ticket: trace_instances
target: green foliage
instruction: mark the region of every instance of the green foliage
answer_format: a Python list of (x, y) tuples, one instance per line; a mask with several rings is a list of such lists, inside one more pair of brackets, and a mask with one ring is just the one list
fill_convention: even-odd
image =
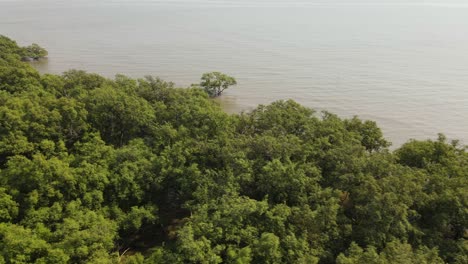
[(344, 120), (330, 113), (317, 113), (290, 100), (260, 106), (248, 113), (228, 115), (208, 96), (217, 96), (236, 80), (220, 73), (205, 74), (201, 86), (207, 90), (196, 88), (176, 88), (173, 83), (153, 77), (133, 79), (121, 74), (112, 79), (73, 69), (60, 75), (41, 75), (21, 59), (25, 50), (8, 38), (0, 36), (0, 263), (344, 263), (467, 263), (468, 189), (468, 150), (457, 141), (448, 142), (442, 134), (437, 140), (410, 141), (391, 153), (377, 123), (356, 118)]
[(4, 188), (0, 188), (0, 221), (3, 222), (9, 222), (16, 218), (18, 214), (18, 205), (13, 199), (6, 191)]
[(89, 122), (100, 132), (102, 137), (109, 143), (119, 146), (121, 146), (130, 140), (130, 139), (143, 136), (148, 127), (155, 118), (155, 111), (146, 100), (135, 95), (129, 94), (122, 90), (108, 86), (104, 86), (96, 89), (91, 92), (86, 103), (88, 112)]
[(16, 42), (4, 36), (0, 35), (0, 91), (6, 91), (10, 93), (16, 93), (22, 91), (29, 91), (33, 90), (38, 86), (39, 73), (27, 64), (20, 61), (23, 51), (16, 43)]
[(20, 53), (21, 49), (17, 44), (16, 42), (12, 40), (5, 36), (1, 35), (0, 36), (0, 56), (2, 56), (2, 58), (6, 57), (10, 55), (17, 55)]
[(232, 77), (227, 75), (220, 72), (212, 72), (208, 73), (202, 74), (200, 86), (208, 93), (210, 97), (216, 97), (221, 95), (223, 91), (227, 89), (230, 86), (235, 85), (237, 84), (236, 80)]
[(430, 250), (426, 248), (422, 248), (418, 250), (413, 250), (411, 245), (397, 241), (393, 241), (388, 243), (382, 252), (378, 253), (374, 247), (369, 247), (364, 250), (356, 244), (352, 243), (346, 254), (340, 254), (337, 259), (337, 264), (352, 264), (356, 263), (383, 264), (389, 263), (390, 264), (410, 264), (415, 263), (436, 264), (440, 264), (444, 263), (442, 259), (438, 257), (437, 250)]
[(387, 147), (391, 145), (384, 139), (381, 130), (377, 126), (376, 122), (367, 120), (363, 122), (356, 117), (352, 119), (344, 121), (348, 130), (353, 131), (359, 134), (361, 138), (361, 144), (370, 152), (374, 151), (378, 151)]
[(69, 256), (62, 250), (53, 246), (37, 236), (32, 230), (17, 225), (6, 223), (0, 223), (0, 251), (1, 257), (0, 261), (7, 263), (49, 263), (53, 264), (66, 263), (69, 261)]
[(33, 45), (27, 46), (22, 48), (22, 53), (23, 57), (31, 58), (36, 60), (42, 58), (46, 57), (48, 54), (47, 50), (46, 50), (35, 43), (31, 44)]

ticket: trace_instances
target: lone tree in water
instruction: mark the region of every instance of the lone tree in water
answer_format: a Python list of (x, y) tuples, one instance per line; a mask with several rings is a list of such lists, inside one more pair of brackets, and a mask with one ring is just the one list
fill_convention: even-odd
[(23, 61), (29, 58), (35, 60), (46, 57), (48, 54), (47, 50), (46, 50), (35, 43), (32, 44), (32, 45), (25, 47), (22, 48)]
[(232, 77), (227, 75), (220, 72), (212, 72), (208, 73), (202, 74), (200, 86), (204, 88), (204, 89), (210, 96), (211, 97), (216, 97), (221, 95), (223, 91), (229, 87), (230, 86), (235, 85), (237, 84), (236, 79)]

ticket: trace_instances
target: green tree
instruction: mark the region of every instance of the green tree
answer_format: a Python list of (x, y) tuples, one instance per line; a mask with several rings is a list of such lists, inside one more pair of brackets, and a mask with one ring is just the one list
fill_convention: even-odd
[(22, 53), (23, 57), (35, 59), (35, 60), (46, 57), (48, 55), (48, 51), (37, 44), (35, 43), (32, 44), (32, 45), (25, 47), (22, 48)]
[(100, 131), (102, 138), (107, 142), (119, 146), (121, 146), (133, 138), (143, 136), (151, 123), (155, 118), (155, 111), (146, 100), (133, 94), (129, 94), (122, 90), (114, 88), (110, 86), (104, 86), (91, 92), (87, 100), (87, 109), (89, 113), (89, 120), (93, 126)]
[(351, 131), (358, 133), (361, 137), (361, 143), (369, 152), (382, 150), (389, 146), (389, 142), (384, 139), (382, 132), (378, 126), (377, 126), (376, 122), (367, 120), (363, 122), (355, 116), (354, 118), (345, 121), (346, 128)]
[(413, 249), (411, 245), (397, 241), (393, 241), (388, 243), (384, 249), (379, 254), (374, 247), (369, 247), (364, 250), (355, 243), (353, 242), (347, 251), (347, 254), (341, 254), (337, 257), (336, 264), (357, 264), (361, 263), (378, 264), (411, 264), (415, 263), (436, 264), (441, 264), (445, 262), (438, 256), (436, 249), (430, 250), (427, 248)]
[(223, 91), (227, 89), (230, 86), (235, 85), (237, 84), (236, 80), (232, 77), (227, 75), (220, 72), (212, 72), (208, 73), (202, 74), (200, 86), (212, 97), (216, 97), (221, 95)]
[(5, 263), (49, 263), (53, 264), (68, 263), (69, 258), (61, 249), (53, 247), (53, 246), (37, 236), (32, 230), (16, 225), (4, 223), (0, 223), (0, 262)]

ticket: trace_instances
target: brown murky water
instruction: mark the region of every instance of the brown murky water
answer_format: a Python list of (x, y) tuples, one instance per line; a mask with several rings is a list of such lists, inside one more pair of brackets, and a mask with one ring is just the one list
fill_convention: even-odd
[(202, 73), (215, 70), (235, 76), (239, 84), (225, 93), (219, 100), (227, 111), (236, 112), (281, 99), (291, 98), (307, 106), (320, 110), (328, 110), (346, 118), (354, 115), (377, 121), (389, 139), (397, 146), (411, 138), (435, 138), (439, 131), (451, 138), (458, 138), (468, 145), (468, 6), (461, 1), (456, 3), (410, 4), (352, 4), (319, 4), (308, 1), (273, 1), (145, 0), (62, 1), (58, 0), (0, 0), (0, 33), (15, 39), (22, 45), (37, 42), (49, 50), (49, 60), (35, 65), (42, 72), (60, 73), (73, 67), (110, 76), (121, 73), (136, 77), (155, 75), (184, 86), (197, 82)]

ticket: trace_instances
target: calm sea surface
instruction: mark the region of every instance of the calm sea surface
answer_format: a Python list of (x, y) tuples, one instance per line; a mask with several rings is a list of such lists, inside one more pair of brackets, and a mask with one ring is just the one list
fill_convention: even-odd
[(327, 110), (344, 117), (358, 116), (362, 118), (376, 120), (388, 139), (397, 146), (411, 138), (423, 139), (436, 137), (437, 132), (445, 133), (450, 138), (458, 138), (468, 145), (468, 5), (467, 1), (434, 3), (429, 4), (422, 1), (409, 4), (386, 4), (375, 1), (371, 4), (350, 2), (326, 4), (310, 1), (268, 1), (150, 0), (93, 1), (89, 0), (68, 1), (50, 0), (0, 0), (0, 33), (15, 39), (22, 45), (37, 42), (49, 50), (49, 60), (35, 65), (42, 72), (60, 73), (70, 68), (84, 69), (111, 77), (120, 72), (135, 77), (155, 75), (183, 86), (198, 82), (202, 73), (216, 70), (235, 76), (239, 84), (225, 93), (219, 100), (227, 111), (234, 112), (251, 109), (257, 105), (290, 98), (317, 110)]

